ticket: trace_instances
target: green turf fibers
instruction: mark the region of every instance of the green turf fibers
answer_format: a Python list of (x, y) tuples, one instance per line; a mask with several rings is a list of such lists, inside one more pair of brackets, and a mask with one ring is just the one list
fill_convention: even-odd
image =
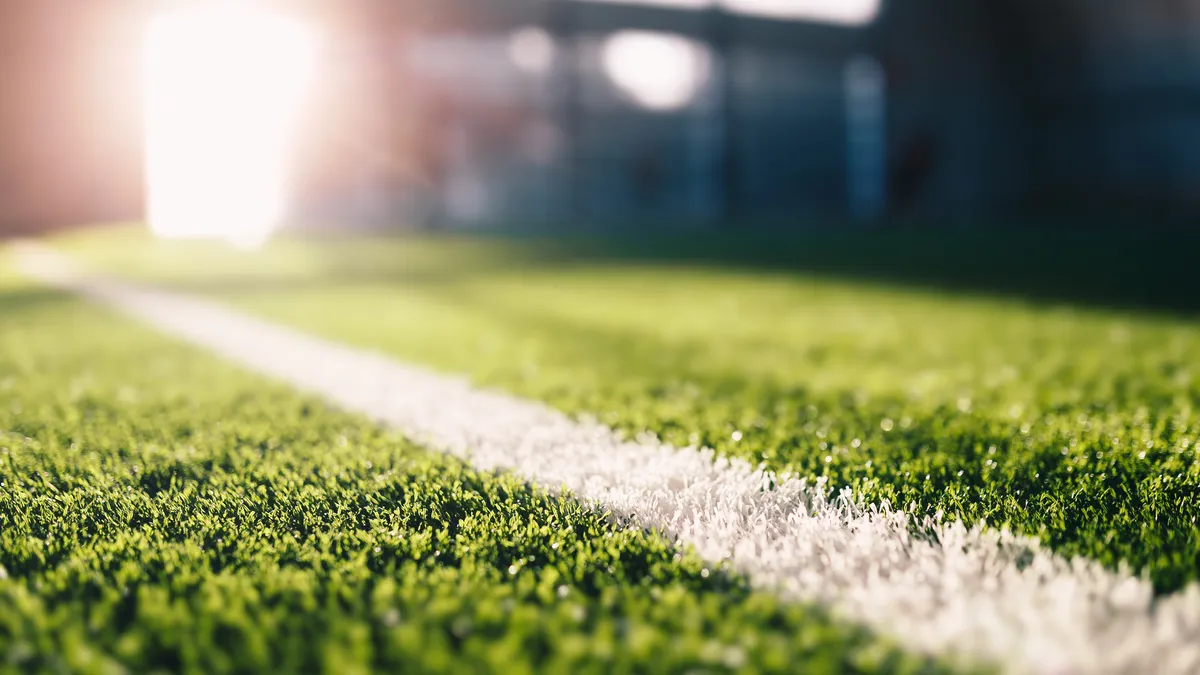
[[(781, 470), (819, 477), (916, 512), (1007, 526), (1042, 539), (1064, 555), (1084, 555), (1115, 567), (1122, 561), (1149, 575), (1162, 593), (1200, 579), (1200, 321), (1179, 311), (1192, 301), (1170, 248), (1078, 235), (1049, 241), (1013, 234), (977, 239), (941, 235), (797, 236), (745, 253), (751, 236), (624, 239), (625, 250), (601, 240), (416, 237), (277, 241), (260, 253), (237, 253), (220, 246), (161, 244), (127, 229), (76, 237), (62, 245), (99, 268), (172, 285), (325, 335), (471, 376), (476, 382), (548, 402), (566, 412), (592, 415), (631, 434), (650, 430), (673, 444), (701, 444)], [(832, 269), (908, 271), (916, 282), (851, 281)], [(1176, 314), (1095, 308), (1096, 299), (1173, 305)], [(992, 275), (1002, 291), (1012, 285), (1038, 302), (978, 292)], [(790, 255), (800, 261), (790, 268), (776, 263)]]
[(158, 672), (252, 673), (285, 672), (523, 673), (528, 672), (939, 672), (941, 668), (811, 609), (781, 604), (650, 534), (615, 527), (600, 513), (423, 451), (359, 418), (338, 412), (78, 301), (14, 280), (0, 262), (0, 672), (89, 673)]

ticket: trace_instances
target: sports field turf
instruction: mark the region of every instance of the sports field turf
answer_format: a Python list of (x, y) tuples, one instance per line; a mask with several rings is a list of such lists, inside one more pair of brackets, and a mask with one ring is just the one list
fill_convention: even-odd
[(603, 515), (502, 476), (481, 473), (420, 449), (360, 418), (343, 414), (83, 302), (15, 279), (0, 254), (0, 645), (0, 672), (318, 672), (797, 672), (938, 672), (942, 667), (813, 609), (783, 603), (645, 532), (615, 528)]
[[(277, 242), (261, 253), (233, 253), (221, 247), (154, 243), (129, 231), (72, 238), (61, 245), (104, 270), (211, 295), (238, 307), (324, 335), (471, 376), (476, 382), (541, 400), (570, 413), (589, 415), (631, 434), (651, 432), (676, 445), (699, 444), (808, 477), (828, 476), (832, 487), (850, 486), (870, 502), (888, 501), (904, 510), (1005, 527), (1039, 538), (1062, 555), (1078, 555), (1147, 574), (1161, 593), (1200, 579), (1200, 412), (1200, 325), (1194, 318), (1197, 285), (1178, 250), (1116, 242), (1087, 251), (1068, 248), (1085, 235), (1052, 239), (1041, 249), (1029, 235), (882, 249), (865, 237), (834, 242), (800, 237), (758, 250), (676, 240), (682, 253), (673, 256), (670, 241), (648, 240), (651, 254), (598, 243), (409, 237)], [(895, 257), (916, 257), (906, 268)]]

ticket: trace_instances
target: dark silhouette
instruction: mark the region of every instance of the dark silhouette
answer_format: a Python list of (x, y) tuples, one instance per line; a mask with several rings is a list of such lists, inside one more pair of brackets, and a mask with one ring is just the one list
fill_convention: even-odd
[(889, 173), (889, 192), (893, 214), (898, 216), (907, 215), (919, 207), (921, 199), (926, 192), (937, 169), (940, 148), (938, 138), (932, 133), (925, 130), (916, 133), (900, 146), (894, 157)]

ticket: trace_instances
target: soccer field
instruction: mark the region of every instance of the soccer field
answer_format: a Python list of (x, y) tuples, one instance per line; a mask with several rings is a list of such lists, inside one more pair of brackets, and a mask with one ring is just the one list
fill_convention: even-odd
[[(0, 570), (0, 666), (15, 670), (327, 670), (684, 672), (923, 672), (998, 668), (1010, 672), (1191, 672), (1200, 665), (1200, 473), (1198, 423), (1200, 334), (1188, 288), (1128, 247), (1117, 247), (1134, 280), (1124, 286), (1079, 278), (1112, 261), (1070, 263), (1047, 275), (1053, 251), (1028, 251), (1034, 286), (1005, 285), (1006, 252), (950, 243), (905, 269), (880, 249), (866, 249), (857, 265), (835, 264), (839, 241), (790, 239), (798, 253), (655, 240), (642, 255), (605, 242), (409, 237), (277, 241), (258, 253), (152, 241), (129, 229), (74, 236), (50, 243), (96, 273), (196, 298), (311, 335), (452, 375), (496, 393), (516, 420), (536, 401), (584, 425), (605, 424), (632, 442), (573, 442), (583, 467), (611, 444), (609, 481), (633, 471), (623, 452), (713, 448), (707, 495), (689, 496), (694, 517), (658, 518), (648, 497), (618, 503), (586, 475), (555, 483), (552, 462), (472, 462), (472, 445), (504, 445), (502, 425), (453, 414), (475, 398), (446, 396), (385, 428), (389, 410), (331, 409), (321, 387), (302, 393), (88, 302), (19, 277), (20, 251), (9, 252), (0, 281)], [(762, 528), (836, 515), (792, 548), (720, 550), (722, 487), (727, 458), (762, 467)], [(122, 293), (99, 294), (148, 315), (171, 311)], [(463, 460), (438, 453), (457, 435), (464, 435)], [(803, 482), (804, 507), (776, 498)], [(938, 562), (871, 561), (878, 551)], [(891, 549), (874, 540), (886, 535), (904, 540)], [(786, 566), (808, 555), (827, 564)], [(236, 357), (254, 369), (253, 351)], [(346, 356), (347, 378), (360, 362)]]

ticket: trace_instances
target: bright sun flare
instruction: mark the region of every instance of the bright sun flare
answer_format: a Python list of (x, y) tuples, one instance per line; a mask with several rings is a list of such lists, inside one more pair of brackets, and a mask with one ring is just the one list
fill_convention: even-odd
[(219, 238), (250, 247), (264, 242), (279, 225), (287, 210), (289, 175), (297, 139), (302, 103), (315, 63), (317, 42), (307, 26), (298, 20), (244, 8), (226, 7), (182, 11), (159, 17), (150, 24), (146, 34), (144, 56), (147, 219), (154, 234), (171, 238)]

